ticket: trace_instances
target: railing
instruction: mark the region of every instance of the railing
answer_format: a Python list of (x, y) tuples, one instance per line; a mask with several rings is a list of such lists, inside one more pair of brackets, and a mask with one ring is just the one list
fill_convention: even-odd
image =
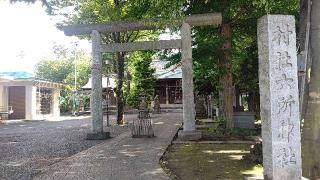
[(12, 114), (14, 112), (12, 106), (4, 107), (5, 106), (0, 106), (0, 114)]
[(8, 115), (12, 114), (14, 112), (12, 106), (4, 107), (5, 106), (0, 106), (0, 119), (3, 120), (8, 118)]
[(132, 136), (133, 138), (146, 137), (154, 137), (154, 133), (152, 125), (152, 121), (150, 116), (149, 111), (148, 109), (144, 110), (139, 110), (139, 112), (138, 119), (133, 120), (132, 125), (131, 123), (131, 128)]

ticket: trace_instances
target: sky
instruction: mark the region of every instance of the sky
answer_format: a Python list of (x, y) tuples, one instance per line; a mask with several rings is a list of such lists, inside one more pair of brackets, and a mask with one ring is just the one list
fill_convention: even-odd
[(0, 72), (9, 71), (26, 71), (32, 73), (37, 62), (44, 58), (53, 56), (52, 49), (54, 43), (64, 45), (73, 50), (74, 42), (78, 41), (78, 50), (83, 50), (90, 53), (90, 43), (85, 40), (80, 40), (75, 37), (67, 37), (54, 26), (56, 22), (53, 17), (46, 14), (45, 9), (40, 2), (33, 4), (19, 3), (11, 4), (7, 1), (0, 1), (0, 21), (1, 25), (0, 32)]
[[(57, 18), (48, 15), (45, 11), (45, 7), (38, 1), (34, 4), (28, 4), (20, 2), (12, 4), (8, 1), (0, 1), (0, 21), (1, 25), (0, 32), (0, 72), (7, 72), (20, 71), (33, 72), (35, 66), (41, 59), (53, 57), (53, 44), (63, 45), (72, 50), (74, 49), (74, 43), (78, 42), (77, 51), (83, 50), (89, 54), (91, 51), (91, 46), (88, 40), (80, 40), (76, 37), (68, 37), (56, 28)], [(171, 39), (176, 39), (180, 37), (177, 35), (170, 35), (168, 32), (160, 35), (160, 39), (164, 40)]]

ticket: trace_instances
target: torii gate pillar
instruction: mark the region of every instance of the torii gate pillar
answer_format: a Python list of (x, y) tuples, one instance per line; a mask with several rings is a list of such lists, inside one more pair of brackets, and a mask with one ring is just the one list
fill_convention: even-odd
[(91, 34), (92, 42), (92, 62), (91, 67), (92, 81), (92, 88), (90, 104), (91, 104), (92, 126), (92, 130), (93, 132), (87, 134), (87, 139), (90, 140), (99, 140), (106, 139), (110, 137), (110, 132), (104, 132), (103, 129), (103, 121), (102, 100), (102, 71), (101, 73), (102, 65), (102, 54), (100, 50), (101, 44), (101, 38), (99, 32), (95, 30), (93, 30)]
[(195, 130), (195, 114), (194, 91), (193, 81), (192, 54), (192, 45), (191, 28), (189, 24), (184, 22), (181, 27), (181, 51), (182, 73), (182, 81), (183, 103), (183, 131), (179, 131), (178, 135), (180, 139), (185, 140), (197, 140), (201, 138), (201, 132)]

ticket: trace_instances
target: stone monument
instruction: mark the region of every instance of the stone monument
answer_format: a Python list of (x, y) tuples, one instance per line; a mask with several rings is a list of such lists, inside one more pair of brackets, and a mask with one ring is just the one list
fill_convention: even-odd
[(197, 95), (199, 96), (196, 96), (195, 104), (196, 118), (207, 118), (208, 115), (207, 110), (208, 108), (206, 106), (206, 101), (205, 96), (201, 95)]
[(149, 116), (148, 103), (147, 105), (146, 99), (144, 95), (141, 95), (141, 99), (139, 107), (139, 111), (138, 118), (144, 118)]
[(301, 167), (301, 146), (300, 123), (297, 65), (296, 44), (295, 21), (294, 16), (280, 15), (266, 15), (258, 20), (258, 38), (259, 60), (259, 78), (262, 128), (264, 179), (281, 180), (301, 180), (302, 176)]
[(152, 125), (152, 121), (149, 113), (148, 104), (147, 105), (146, 99), (144, 95), (141, 95), (141, 100), (140, 104), (139, 109), (138, 119), (133, 121), (131, 128), (132, 136), (133, 138), (146, 137), (154, 137), (154, 133)]
[(161, 112), (160, 102), (159, 95), (156, 95), (154, 99), (154, 103), (153, 112), (155, 114), (160, 114)]

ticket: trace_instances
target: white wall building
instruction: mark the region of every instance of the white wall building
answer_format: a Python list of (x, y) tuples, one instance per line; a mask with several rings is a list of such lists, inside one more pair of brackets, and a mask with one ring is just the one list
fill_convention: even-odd
[[(23, 72), (8, 72), (4, 73), (0, 73), (0, 114), (2, 119), (15, 119), (38, 120), (59, 117), (60, 115), (59, 101), (61, 84), (47, 81), (39, 80), (33, 78), (32, 74), (27, 73)], [(13, 112), (5, 113), (12, 108)]]

